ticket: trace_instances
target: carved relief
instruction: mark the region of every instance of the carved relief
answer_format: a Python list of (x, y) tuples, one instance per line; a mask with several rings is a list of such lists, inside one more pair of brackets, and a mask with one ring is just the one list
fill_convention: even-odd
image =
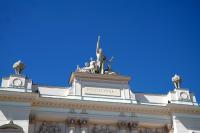
[(129, 121), (128, 126), (131, 130), (133, 129), (137, 129), (138, 125), (138, 123), (136, 122), (130, 122)]
[(76, 120), (72, 118), (67, 121), (67, 122), (69, 126), (75, 126), (76, 124)]
[(80, 127), (87, 127), (88, 123), (88, 121), (86, 120), (78, 120), (78, 125), (79, 123)]
[(40, 126), (38, 132), (36, 133), (61, 133), (61, 127), (60, 129), (59, 125), (56, 124), (43, 122)]
[(118, 124), (119, 129), (127, 129), (128, 127), (128, 123), (125, 121), (119, 121)]
[[(128, 132), (132, 132), (133, 131), (139, 133), (168, 133), (173, 129), (171, 124), (164, 125), (166, 126), (164, 127), (157, 128), (155, 127), (150, 128), (152, 127), (146, 128), (148, 127), (141, 127), (137, 125), (139, 125), (138, 122), (134, 121), (119, 121), (118, 123), (109, 125), (107, 124), (92, 124), (90, 125), (86, 119), (76, 119), (72, 118), (67, 120), (68, 125), (65, 125), (65, 126), (77, 128), (77, 133), (80, 131), (81, 133), (82, 128), (85, 129), (91, 133), (116, 133), (120, 131), (120, 130)], [(49, 122), (42, 122), (37, 129), (37, 133), (64, 133), (64, 131), (61, 123)]]
[(179, 100), (185, 101), (189, 101), (189, 97), (187, 93), (186, 92), (182, 92), (181, 91)]

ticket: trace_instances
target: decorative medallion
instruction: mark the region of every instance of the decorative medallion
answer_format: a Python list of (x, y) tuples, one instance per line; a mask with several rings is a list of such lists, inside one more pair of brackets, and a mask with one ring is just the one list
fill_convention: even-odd
[(21, 87), (22, 85), (22, 80), (18, 78), (17, 78), (13, 80), (13, 86), (17, 87)]
[(181, 99), (184, 100), (188, 100), (188, 94), (184, 92), (181, 92), (180, 95)]

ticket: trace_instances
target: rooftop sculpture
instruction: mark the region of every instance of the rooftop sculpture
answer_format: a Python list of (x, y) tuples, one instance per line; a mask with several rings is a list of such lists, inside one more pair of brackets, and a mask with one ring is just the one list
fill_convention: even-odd
[(96, 49), (96, 60), (93, 60), (93, 58), (90, 58), (90, 62), (86, 62), (85, 65), (85, 67), (81, 68), (80, 68), (78, 64), (77, 68), (77, 72), (85, 72), (95, 74), (116, 74), (116, 73), (112, 71), (111, 66), (111, 62), (112, 64), (113, 57), (112, 57), (109, 59), (104, 55), (103, 50), (100, 46), (100, 36), (98, 36), (97, 44)]
[(23, 70), (24, 70), (25, 66), (23, 62), (22, 63), (20, 59), (18, 62), (17, 60), (17, 62), (13, 64), (13, 69), (15, 70), (15, 74), (19, 75), (19, 73), (20, 75)]
[(179, 89), (180, 87), (181, 81), (181, 77), (179, 75), (175, 74), (173, 78), (172, 76), (172, 82), (173, 82), (176, 89)]

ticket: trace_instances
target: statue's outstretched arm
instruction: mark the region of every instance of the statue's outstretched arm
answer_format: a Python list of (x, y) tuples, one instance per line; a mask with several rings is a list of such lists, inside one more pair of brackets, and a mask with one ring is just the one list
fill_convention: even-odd
[(96, 52), (97, 54), (100, 48), (100, 36), (98, 36), (97, 46), (96, 48)]

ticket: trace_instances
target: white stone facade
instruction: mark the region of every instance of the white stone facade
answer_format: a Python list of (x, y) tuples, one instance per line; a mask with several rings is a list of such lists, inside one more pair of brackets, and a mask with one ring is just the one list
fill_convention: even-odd
[(71, 87), (62, 87), (42, 86), (38, 84), (33, 84), (31, 80), (22, 75), (11, 75), (10, 77), (2, 79), (2, 84), (0, 90), (0, 132), (11, 133), (91, 133), (196, 133), (200, 132), (200, 110), (199, 106), (196, 102), (195, 97), (190, 93), (188, 89), (175, 89), (164, 95), (137, 93), (132, 92), (128, 84), (130, 77), (115, 75), (110, 75), (94, 74), (79, 72), (74, 72), (70, 79)]

